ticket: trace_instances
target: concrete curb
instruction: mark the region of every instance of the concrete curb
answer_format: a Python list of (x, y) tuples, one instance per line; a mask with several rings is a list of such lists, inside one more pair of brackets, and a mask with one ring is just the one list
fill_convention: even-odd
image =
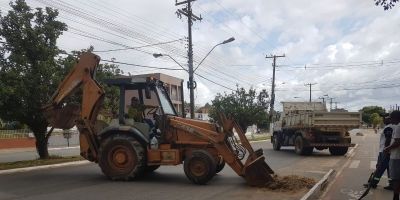
[(358, 146), (358, 144), (357, 144), (347, 152), (344, 156), (347, 157), (351, 157), (352, 156), (354, 151)]
[(301, 199), (301, 200), (305, 200), (318, 199), (319, 197), (324, 191), (327, 187), (330, 181), (331, 181), (335, 174), (335, 170), (331, 169), (330, 169), (319, 182), (314, 185)]
[(10, 174), (17, 173), (26, 172), (36, 170), (45, 169), (49, 169), (62, 167), (69, 166), (75, 166), (82, 165), (90, 163), (89, 161), (85, 160), (81, 161), (78, 161), (68, 162), (56, 164), (48, 165), (34, 166), (32, 167), (18, 168), (6, 170), (0, 170), (0, 175), (6, 174)]
[(270, 139), (265, 139), (267, 140), (262, 140), (252, 141), (248, 141), (251, 143), (264, 142), (270, 141)]

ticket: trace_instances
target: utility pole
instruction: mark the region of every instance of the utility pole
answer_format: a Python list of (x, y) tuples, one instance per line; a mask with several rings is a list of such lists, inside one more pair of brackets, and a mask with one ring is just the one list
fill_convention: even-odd
[(337, 104), (340, 102), (334, 101), (336, 102), (332, 102), (335, 103), (335, 109), (337, 109)]
[(330, 100), (330, 110), (331, 112), (332, 108), (333, 99), (336, 99), (332, 97), (327, 98)]
[(305, 86), (309, 86), (309, 101), (311, 104), (312, 96), (312, 85), (316, 85), (318, 83), (309, 83), (305, 84)]
[(194, 90), (196, 87), (196, 85), (193, 79), (194, 70), (193, 69), (193, 60), (192, 39), (192, 27), (193, 21), (200, 20), (198, 21), (202, 20), (201, 16), (199, 17), (195, 15), (192, 13), (191, 2), (193, 2), (196, 0), (188, 0), (180, 2), (176, 1), (175, 5), (177, 6), (179, 5), (186, 4), (186, 8), (178, 9), (176, 13), (179, 18), (181, 18), (183, 14), (187, 17), (188, 21), (188, 64), (189, 80), (188, 85), (190, 96), (190, 115), (193, 120), (194, 116), (194, 109), (195, 105), (194, 98)]
[(272, 55), (268, 56), (267, 54), (266, 58), (273, 58), (273, 64), (272, 62), (273, 70), (272, 85), (271, 92), (271, 96), (270, 109), (269, 118), (271, 124), (272, 122), (274, 110), (275, 92), (275, 78), (276, 62), (276, 58), (283, 57), (285, 57), (285, 54), (281, 55)]
[(325, 103), (325, 97), (319, 97), (320, 100), (321, 98), (324, 105)]

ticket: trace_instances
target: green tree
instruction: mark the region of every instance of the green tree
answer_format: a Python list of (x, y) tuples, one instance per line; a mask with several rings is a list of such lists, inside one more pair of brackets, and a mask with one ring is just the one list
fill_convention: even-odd
[(379, 106), (365, 106), (359, 111), (362, 112), (362, 120), (363, 122), (369, 124), (367, 125), (372, 125), (371, 116), (374, 113), (376, 113), (381, 116), (385, 116), (386, 114), (386, 112), (384, 108)]
[(373, 126), (373, 128), (375, 128), (379, 125), (383, 123), (383, 118), (377, 113), (373, 113), (372, 115), (371, 113), (370, 120)]
[(212, 106), (210, 110), (210, 117), (216, 120), (218, 111), (222, 112), (229, 116), (231, 116), (237, 121), (241, 128), (245, 131), (249, 125), (256, 124), (265, 123), (264, 121), (266, 120), (268, 105), (268, 93), (264, 90), (257, 94), (256, 90), (251, 88), (247, 91), (243, 88), (238, 87), (237, 90), (229, 94), (218, 94), (212, 102)]
[(384, 10), (392, 9), (399, 0), (373, 0), (375, 1), (375, 5), (377, 6), (381, 6), (385, 9)]
[(18, 0), (10, 3), (11, 9), (5, 16), (0, 15), (0, 37), (2, 41), (0, 45), (0, 117), (5, 120), (16, 120), (27, 125), (32, 131), (36, 138), (36, 147), (40, 158), (48, 158), (47, 142), (50, 135), (46, 133), (48, 124), (41, 112), (41, 107), (51, 96), (58, 83), (53, 80), (58, 80), (60, 66), (57, 63), (60, 51), (56, 44), (56, 40), (67, 28), (66, 24), (56, 20), (58, 15), (58, 11), (48, 7), (44, 9), (40, 8), (32, 9), (28, 6), (24, 0)]

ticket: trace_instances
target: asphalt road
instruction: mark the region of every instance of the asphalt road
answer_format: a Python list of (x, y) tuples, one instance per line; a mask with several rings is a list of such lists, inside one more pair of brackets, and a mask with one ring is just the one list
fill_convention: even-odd
[[(102, 174), (97, 165), (93, 164), (86, 164), (88, 165), (50, 169), (3, 175), (0, 175), (0, 199), (29, 199), (33, 200), (52, 199), (59, 199), (57, 200), (70, 199), (149, 199), (153, 200), (162, 199), (269, 199), (271, 200), (300, 199), (307, 191), (305, 190), (286, 193), (268, 191), (261, 188), (253, 188), (246, 185), (244, 179), (236, 175), (228, 166), (210, 181), (208, 185), (202, 186), (192, 184), (185, 176), (181, 165), (177, 166), (163, 166), (154, 173), (133, 182), (115, 182), (107, 180)], [(348, 160), (343, 156), (332, 156), (326, 151), (316, 152), (311, 156), (304, 157), (295, 154), (293, 148), (284, 148), (280, 151), (273, 151), (270, 142), (258, 142), (251, 144), (256, 148), (263, 148), (267, 159), (267, 163), (280, 175), (287, 175), (294, 174), (312, 177), (318, 180), (327, 172), (332, 168), (337, 169), (344, 164)]]
[[(338, 175), (332, 185), (328, 190), (323, 199), (326, 200), (357, 200), (362, 195), (365, 190), (362, 185), (367, 182), (369, 176), (375, 169), (378, 152), (379, 136), (371, 130), (360, 130), (365, 136), (354, 136), (353, 141), (359, 145), (355, 150), (353, 156), (350, 157), (342, 167), (338, 169)], [(392, 199), (392, 192), (383, 189), (383, 187), (387, 185), (388, 181), (385, 173), (384, 176), (381, 180), (377, 188), (378, 189), (371, 189), (368, 196), (363, 199), (367, 200), (379, 200)]]

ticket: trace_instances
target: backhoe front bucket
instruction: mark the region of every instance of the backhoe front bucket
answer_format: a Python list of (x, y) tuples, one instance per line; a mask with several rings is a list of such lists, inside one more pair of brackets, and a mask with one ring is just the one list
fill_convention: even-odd
[(273, 170), (271, 169), (265, 161), (263, 154), (255, 159), (244, 166), (244, 177), (248, 185), (253, 186), (264, 186), (268, 183), (274, 180), (271, 174), (274, 174)]
[(63, 129), (69, 129), (73, 127), (76, 123), (77, 118), (78, 119), (80, 111), (80, 107), (76, 105), (68, 105), (61, 108), (56, 107), (51, 105), (49, 106), (44, 107), (43, 112), (44, 115), (48, 122), (50, 127), (58, 128)]

